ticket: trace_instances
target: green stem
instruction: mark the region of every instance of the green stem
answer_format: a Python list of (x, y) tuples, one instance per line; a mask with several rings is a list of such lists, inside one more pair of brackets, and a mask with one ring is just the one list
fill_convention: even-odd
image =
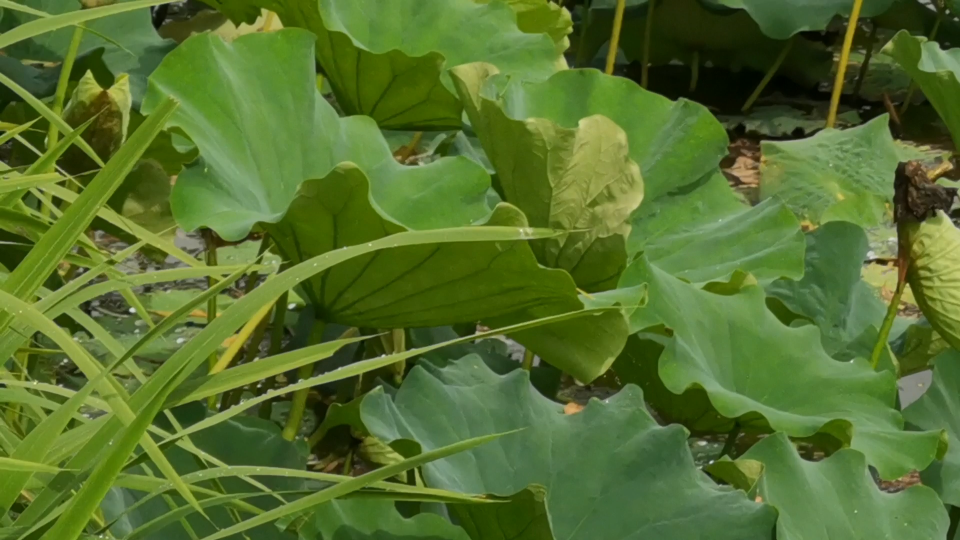
[(606, 62), (605, 73), (609, 75), (613, 73), (616, 60), (617, 53), (619, 46), (619, 41), (622, 28), (622, 22), (626, 4), (626, 0), (618, 0), (616, 6), (612, 30)]
[(641, 86), (646, 89), (648, 87), (649, 79), (650, 51), (652, 38), (653, 22), (655, 6), (655, 0), (648, 0), (648, 9), (645, 23), (644, 40), (644, 45), (642, 58), (641, 77)]
[(774, 62), (768, 69), (761, 81), (747, 100), (741, 109), (742, 112), (746, 112), (751, 108), (773, 78), (788, 55), (793, 45), (794, 39), (790, 38)]
[(575, 60), (575, 68), (584, 68), (589, 61), (585, 56), (586, 49), (584, 45), (587, 31), (590, 25), (592, 13), (590, 8), (591, 0), (585, 0), (583, 4), (583, 15), (581, 23), (578, 41), (578, 48)]
[(849, 62), (849, 58), (863, 3), (863, 0), (854, 0), (845, 35), (831, 97), (830, 106), (826, 122), (826, 128), (833, 128), (836, 122), (837, 114), (844, 84), (846, 72)]
[[(299, 432), (305, 411), (310, 388), (305, 388), (294, 392), (287, 420), (282, 432), (282, 437), (288, 441), (293, 441)], [(314, 324), (308, 339), (308, 345), (313, 345), (321, 343), (323, 338), (323, 334), (326, 325), (323, 321), (317, 320)], [(297, 380), (303, 380), (313, 376), (314, 364), (308, 364), (297, 369)]]
[[(903, 116), (908, 109), (912, 100), (913, 96), (918, 88), (916, 81), (911, 81), (906, 97), (901, 106), (899, 113), (901, 120)], [(938, 9), (938, 14), (933, 27), (929, 35), (928, 40), (932, 41), (935, 40), (944, 15), (943, 10)]]
[[(405, 334), (405, 330), (401, 328), (392, 330), (392, 340), (393, 348), (392, 353), (395, 354), (401, 353), (406, 351)], [(398, 387), (402, 383), (404, 374), (406, 370), (406, 360), (402, 360), (394, 364), (394, 379)]]
[[(276, 301), (273, 319), (271, 323), (270, 345), (268, 356), (275, 356), (281, 352), (285, 328), (285, 320), (287, 309), (287, 304), (289, 297), (289, 292), (284, 292)], [(272, 400), (267, 400), (259, 407), (258, 416), (265, 419), (270, 419), (272, 412)], [(273, 389), (276, 381), (276, 377), (269, 377), (258, 390), (258, 396)]]
[[(205, 262), (207, 266), (215, 266), (218, 264), (217, 257), (217, 248), (212, 230), (207, 229), (203, 229), (202, 234), (205, 245)], [(217, 318), (217, 295), (215, 295), (207, 301), (207, 322), (208, 326)], [(211, 371), (217, 363), (217, 354), (215, 350), (210, 355), (208, 359), (208, 367)], [(208, 407), (212, 409), (216, 406), (216, 396), (210, 396), (207, 401)], [(208, 288), (212, 288), (216, 285), (216, 281), (212, 278), (208, 278)]]
[(868, 72), (869, 66), (874, 50), (874, 44), (878, 27), (878, 26), (875, 22), (871, 24), (871, 29), (868, 38), (867, 48), (863, 62), (860, 67), (853, 91), (853, 96), (855, 100), (859, 98), (863, 83)]
[(699, 50), (693, 51), (691, 66), (691, 76), (690, 83), (688, 91), (692, 94), (696, 90), (698, 82), (699, 77), (700, 57)]
[[(261, 345), (265, 336), (268, 323), (267, 317), (264, 317), (259, 323), (251, 336), (243, 357), (234, 365), (239, 365), (251, 362), (256, 358), (260, 350)], [(255, 391), (257, 383), (253, 383), (248, 387), (239, 387), (224, 395), (221, 400), (220, 409), (223, 412), (241, 401), (244, 391)], [(277, 305), (274, 309), (281, 309), (281, 306)]]
[[(70, 77), (82, 40), (84, 32), (82, 25), (78, 25), (74, 28), (74, 32), (66, 54), (62, 63), (53, 103), (51, 109), (57, 116), (61, 116), (66, 99), (66, 94), (69, 83)], [(56, 125), (51, 124), (48, 129), (47, 146), (48, 150), (56, 145), (59, 138), (59, 132)], [(56, 166), (52, 163), (46, 172), (52, 172)]]
[[(254, 270), (247, 278), (244, 290), (244, 295), (250, 294), (256, 286), (259, 281), (260, 275), (259, 270)], [(269, 246), (271, 241), (268, 233), (264, 233), (258, 248), (257, 259), (257, 264), (262, 264), (262, 258)]]
[(717, 457), (718, 460), (724, 456), (728, 456), (732, 459), (737, 458), (734, 454), (736, 442), (741, 432), (741, 425), (736, 421), (733, 427), (726, 437), (725, 443), (720, 453)]
[(880, 358), (889, 339), (889, 335), (897, 314), (899, 307), (900, 301), (906, 285), (905, 269), (898, 272), (898, 280), (896, 289), (888, 307), (886, 314), (881, 326), (878, 337), (871, 355), (871, 365), (874, 370), (877, 368)]
[(531, 349), (525, 349), (524, 353), (521, 366), (523, 370), (530, 372), (532, 370), (535, 354)]

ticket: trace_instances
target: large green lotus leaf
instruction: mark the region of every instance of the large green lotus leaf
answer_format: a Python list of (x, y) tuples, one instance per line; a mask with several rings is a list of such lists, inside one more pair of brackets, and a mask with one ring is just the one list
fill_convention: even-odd
[[(301, 284), (304, 297), (313, 305), (324, 320), (350, 326), (387, 328), (439, 326), (445, 324), (470, 323), (482, 320), (493, 328), (543, 317), (581, 310), (585, 306), (637, 306), (642, 300), (643, 290), (629, 289), (579, 299), (573, 279), (564, 271), (540, 267), (526, 242), (491, 242), (416, 246), (387, 250), (347, 261)], [(265, 225), (285, 261), (299, 262), (331, 250), (372, 241), (407, 229), (384, 216), (371, 203), (367, 177), (353, 165), (346, 165), (324, 179), (305, 182), (282, 222)], [(593, 317), (573, 320), (511, 334), (512, 338), (531, 349), (546, 361), (586, 382), (604, 373), (618, 355), (629, 332), (627, 320), (617, 309)], [(522, 214), (513, 207), (501, 205), (491, 218), (490, 224), (526, 227)]]
[(960, 49), (943, 50), (937, 42), (928, 40), (923, 37), (913, 36), (902, 30), (884, 47), (883, 52), (893, 57), (919, 86), (925, 96), (937, 111), (949, 130), (956, 145), (960, 143), (960, 107), (956, 98), (960, 90)]
[[(149, 8), (113, 15), (85, 23), (86, 27), (96, 32), (86, 32), (78, 52), (82, 55), (103, 48), (102, 61), (115, 77), (125, 72), (129, 75), (131, 90), (134, 102), (139, 102), (146, 89), (148, 76), (159, 64), (166, 54), (176, 46), (175, 42), (161, 38), (153, 27)], [(74, 27), (68, 27), (19, 42), (4, 49), (4, 54), (17, 59), (47, 62), (61, 62), (69, 47)], [(80, 2), (75, 0), (26, 0), (21, 3), (28, 7), (54, 15), (81, 10)], [(26, 22), (37, 20), (36, 16), (5, 8), (0, 25), (0, 32), (6, 32)], [(105, 85), (113, 81), (99, 81)]]
[[(657, 2), (652, 29), (650, 59), (653, 65), (662, 65), (677, 61), (688, 64), (693, 60), (693, 51), (698, 51), (701, 64), (706, 63), (736, 71), (746, 68), (761, 73), (766, 72), (780, 54), (787, 42), (766, 35), (746, 11), (708, 8), (698, 0), (670, 0)], [(807, 86), (814, 86), (829, 76), (833, 60), (832, 54), (821, 44), (802, 39), (797, 39), (777, 72)], [(599, 0), (591, 3), (588, 28), (578, 44), (578, 58), (588, 62), (600, 52), (604, 53), (611, 33), (616, 0)], [(629, 60), (639, 61), (643, 58), (647, 8), (646, 1), (631, 0), (623, 21), (620, 47)]]
[[(745, 10), (757, 23), (766, 35), (776, 39), (786, 39), (802, 31), (824, 31), (836, 15), (849, 16), (853, 3), (846, 0), (701, 0), (705, 5), (741, 9)], [(888, 10), (896, 0), (863, 0), (861, 17), (867, 18), (881, 14)]]
[[(573, 22), (570, 12), (565, 8), (548, 0), (503, 0), (517, 13), (517, 26), (521, 31), (532, 34), (543, 33), (547, 34), (557, 43), (558, 51), (562, 53), (569, 48), (569, 41), (568, 36), (573, 30)], [(479, 4), (487, 4), (494, 0), (475, 0)]]
[(883, 320), (886, 307), (873, 288), (861, 279), (861, 268), (870, 246), (866, 234), (860, 227), (848, 222), (830, 222), (806, 235), (807, 246), (804, 276), (799, 281), (789, 280), (779, 280), (766, 287), (767, 294), (777, 299), (790, 311), (811, 321), (820, 328), (822, 344), (827, 353), (834, 356), (871, 326), (878, 328)]
[(760, 190), (761, 198), (779, 197), (801, 218), (815, 224), (833, 221), (848, 221), (866, 228), (877, 225), (890, 219), (894, 172), (899, 161), (899, 153), (890, 134), (887, 115), (882, 115), (864, 125), (846, 130), (826, 129), (809, 138), (795, 141), (766, 141), (762, 142), (761, 181)]
[(934, 362), (932, 385), (919, 399), (904, 409), (903, 414), (908, 423), (921, 429), (945, 429), (949, 438), (949, 447), (945, 457), (921, 472), (921, 478), (924, 484), (932, 487), (946, 504), (960, 507), (960, 352), (950, 349), (937, 356)]
[(645, 281), (649, 288), (649, 305), (635, 311), (630, 323), (635, 330), (663, 325), (674, 333), (659, 358), (658, 375), (666, 390), (691, 399), (675, 400), (665, 405), (684, 407), (673, 415), (688, 419), (703, 418), (699, 430), (727, 430), (733, 422), (707, 421), (717, 413), (723, 418), (738, 421), (745, 430), (756, 432), (782, 431), (792, 437), (817, 439), (824, 444), (849, 446), (864, 453), (884, 478), (896, 478), (913, 469), (924, 469), (941, 451), (940, 433), (903, 432), (903, 419), (894, 406), (897, 391), (895, 375), (888, 372), (873, 372), (865, 361), (839, 362), (830, 357), (821, 346), (819, 330), (814, 327), (791, 328), (783, 325), (766, 306), (764, 292), (758, 285), (745, 285), (737, 291), (723, 290), (721, 295), (676, 279), (640, 258), (640, 264), (632, 265), (621, 279), (621, 286)]
[[(390, 209), (397, 219), (426, 228), (469, 224), (490, 214), (486, 199), (490, 179), (483, 168), (464, 158), (444, 159), (425, 167), (404, 167), (395, 161), (375, 124), (368, 118), (357, 117), (341, 120), (316, 90), (312, 50), (314, 37), (303, 30), (292, 29), (266, 34), (252, 34), (227, 43), (215, 36), (194, 35), (169, 56), (152, 77), (143, 110), (148, 111), (165, 95), (175, 96), (182, 104), (169, 123), (186, 131), (201, 152), (201, 159), (185, 169), (177, 180), (172, 199), (173, 212), (181, 226), (189, 231), (205, 225), (230, 241), (244, 238), (256, 222), (276, 222), (283, 216), (304, 180), (325, 177), (337, 164), (349, 160), (363, 167), (389, 200), (396, 200)], [(427, 187), (430, 195), (447, 196), (461, 204), (454, 208), (424, 200)]]
[(882, 492), (873, 480), (863, 454), (852, 449), (844, 449), (819, 462), (804, 461), (787, 437), (781, 433), (762, 440), (738, 459), (738, 463), (757, 462), (764, 464), (757, 487), (757, 495), (779, 511), (776, 538), (780, 540), (871, 540), (881, 538), (894, 538), (906, 540), (927, 540), (946, 537), (950, 522), (946, 510), (934, 491), (925, 486), (913, 486), (902, 492), (893, 494)]
[[(596, 291), (612, 288), (626, 264), (625, 237), (629, 231), (628, 218), (644, 197), (639, 166), (630, 157), (627, 136), (619, 126), (607, 117), (597, 114), (581, 119), (575, 127), (564, 127), (549, 117), (536, 117), (537, 112), (521, 103), (542, 101), (546, 96), (528, 97), (527, 86), (493, 100), (482, 96), (485, 86), (498, 71), (490, 64), (471, 64), (453, 69), (454, 82), (472, 124), (495, 170), (506, 201), (520, 208), (533, 226), (570, 232), (561, 237), (533, 242), (538, 261), (545, 266), (567, 269), (582, 289)], [(576, 70), (558, 74), (539, 86), (551, 85), (556, 98), (560, 88), (568, 89), (567, 97), (581, 95), (568, 90), (586, 76), (597, 81), (600, 72)], [(520, 117), (509, 114), (515, 111), (525, 113)], [(562, 77), (569, 73), (576, 78)], [(587, 83), (588, 89), (597, 83)]]
[(349, 115), (363, 114), (372, 117), (384, 129), (405, 129), (436, 130), (460, 128), (462, 106), (454, 94), (445, 70), (461, 64), (482, 61), (497, 65), (503, 72), (533, 80), (544, 79), (566, 65), (552, 38), (544, 34), (526, 34), (517, 27), (517, 15), (511, 7), (498, 1), (483, 5), (470, 0), (450, 0), (443, 2), (424, 2), (417, 0), (263, 0), (264, 6), (278, 13), (285, 26), (305, 28), (319, 36), (316, 44), (317, 58), (330, 82), (339, 105)]
[(935, 216), (921, 223), (910, 221), (901, 225), (902, 242), (909, 247), (909, 262), (907, 270), (907, 279), (918, 305), (930, 324), (944, 340), (956, 349), (960, 349), (960, 231), (945, 213), (939, 210)]
[[(170, 120), (195, 141), (202, 158), (180, 174), (172, 196), (173, 213), (183, 228), (211, 227), (227, 239), (242, 239), (257, 222), (268, 230), (284, 259), (296, 263), (334, 249), (364, 243), (403, 231), (463, 226), (478, 222), (517, 227), (522, 234), (528, 224), (518, 209), (505, 205), (493, 216), (486, 202), (490, 179), (483, 167), (465, 157), (445, 158), (423, 166), (410, 167), (397, 164), (375, 123), (369, 117), (340, 118), (318, 93), (313, 80), (312, 35), (299, 29), (244, 36), (229, 44), (211, 36), (196, 36), (183, 43), (152, 76), (146, 108), (164, 94), (174, 95), (183, 105)], [(540, 267), (526, 242), (427, 245), (395, 249), (353, 259), (301, 284), (304, 296), (325, 321), (361, 327), (397, 328), (478, 322), (500, 326), (585, 308), (568, 273)], [(543, 359), (587, 382), (597, 377), (612, 363), (626, 340), (628, 323), (616, 309), (588, 319), (569, 321), (514, 334), (513, 338), (536, 352)], [(643, 291), (636, 289), (587, 300), (602, 305), (637, 306)], [(277, 134), (263, 141), (262, 133)]]
[[(424, 364), (411, 371), (393, 400), (380, 391), (367, 397), (360, 408), (364, 424), (379, 438), (398, 444), (410, 439), (425, 451), (473, 436), (525, 428), (476, 449), (428, 464), (423, 469), (423, 479), (428, 486), (470, 493), (488, 493), (509, 496), (535, 484), (546, 491), (546, 507), (555, 538), (576, 539), (685, 539), (699, 537), (721, 540), (769, 539), (775, 518), (771, 509), (748, 500), (743, 494), (718, 487), (697, 470), (687, 446), (687, 432), (680, 426), (659, 427), (646, 411), (640, 389), (630, 385), (605, 402), (592, 400), (582, 412), (565, 416), (563, 406), (545, 398), (530, 386), (526, 372), (516, 371), (502, 377), (491, 372), (479, 357), (468, 356), (442, 369)], [(531, 516), (505, 513), (504, 529)]]
[(371, 499), (355, 498), (330, 501), (319, 506), (305, 524), (301, 525), (298, 531), (301, 540), (469, 540), (465, 531), (436, 514), (421, 513), (408, 519), (400, 515), (392, 501)]
[(655, 199), (647, 199), (632, 217), (632, 228), (627, 246), (628, 254), (642, 253), (660, 268), (673, 275), (695, 283), (727, 279), (737, 270), (749, 272), (764, 283), (784, 277), (798, 279), (803, 275), (804, 241), (799, 222), (790, 210), (778, 201), (766, 201), (756, 206), (747, 205), (733, 192), (722, 172), (715, 170), (698, 181)]

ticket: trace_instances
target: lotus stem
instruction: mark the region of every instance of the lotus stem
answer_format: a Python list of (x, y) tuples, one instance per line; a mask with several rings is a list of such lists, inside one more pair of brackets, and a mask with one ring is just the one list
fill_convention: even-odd
[(530, 372), (532, 369), (535, 356), (534, 352), (528, 348), (529, 349), (525, 349), (523, 357), (521, 366), (524, 371)]
[[(61, 116), (66, 99), (66, 95), (70, 77), (79, 49), (84, 33), (84, 29), (82, 25), (77, 25), (74, 30), (67, 52), (61, 65), (61, 68), (51, 109), (57, 116)], [(46, 146), (48, 150), (57, 144), (59, 137), (59, 132), (56, 126), (52, 122), (48, 129), (47, 144)], [(56, 166), (52, 163), (47, 172), (52, 172)]]
[(617, 53), (619, 46), (619, 41), (622, 28), (622, 23), (626, 4), (626, 0), (618, 0), (617, 2), (613, 24), (612, 32), (610, 40), (605, 69), (605, 73), (609, 75), (613, 74)]
[(850, 54), (860, 15), (863, 3), (863, 0), (854, 0), (853, 7), (849, 19), (842, 48), (831, 98), (830, 107), (826, 122), (826, 127), (831, 128), (835, 126), (840, 99), (842, 93), (846, 72), (849, 62)]
[(395, 156), (395, 158), (399, 163), (404, 164), (413, 156), (422, 139), (423, 135), (422, 130), (414, 133), (409, 143), (398, 150)]
[[(898, 257), (898, 279), (895, 291), (887, 310), (886, 314), (879, 331), (878, 337), (872, 352), (870, 361), (872, 369), (876, 370), (879, 364), (879, 360), (888, 341), (890, 332), (898, 311), (900, 302), (906, 285), (906, 277), (907, 261), (902, 257)], [(899, 251), (904, 252), (904, 248), (901, 246)]]
[[(244, 295), (250, 294), (257, 284), (258, 284), (260, 275), (259, 269), (255, 269), (248, 277), (244, 290)], [(256, 258), (258, 264), (262, 263), (262, 258), (268, 248), (269, 248), (271, 240), (268, 233), (264, 233), (258, 248), (257, 259)]]
[[(282, 431), (282, 437), (288, 441), (293, 441), (299, 432), (301, 423), (304, 416), (306, 405), (310, 390), (308, 387), (295, 391), (292, 399), (286, 423)], [(315, 322), (308, 338), (308, 345), (321, 344), (326, 324), (319, 320)], [(307, 364), (297, 369), (297, 380), (300, 381), (311, 377), (314, 370), (314, 364)]]
[(760, 96), (777, 72), (788, 55), (793, 46), (794, 38), (790, 38), (785, 45), (778, 56), (773, 63), (768, 69), (761, 81), (747, 100), (741, 109), (742, 113), (748, 111)]
[[(405, 336), (405, 330), (401, 328), (392, 330), (392, 340), (393, 348), (392, 353), (395, 354), (401, 353), (406, 351)], [(402, 360), (394, 364), (394, 378), (395, 382), (398, 386), (402, 383), (404, 374), (406, 369), (406, 360)]]
[(691, 76), (690, 83), (688, 91), (691, 93), (695, 92), (698, 82), (699, 77), (699, 73), (700, 55), (698, 50), (693, 51), (691, 66)]
[[(289, 292), (284, 292), (277, 300), (273, 319), (271, 323), (270, 346), (267, 356), (275, 356), (281, 352), (285, 325), (285, 318), (287, 310), (287, 304), (289, 297)], [(272, 414), (272, 400), (267, 400), (259, 407), (258, 416), (264, 419), (269, 419)], [(266, 380), (258, 391), (258, 396), (273, 389), (276, 381), (276, 377), (271, 377)]]
[(875, 22), (871, 24), (871, 29), (868, 38), (868, 44), (864, 59), (860, 67), (853, 91), (853, 96), (855, 100), (859, 99), (862, 86), (869, 69), (869, 65), (873, 55), (874, 49), (874, 44), (878, 27), (878, 26)]
[[(217, 247), (213, 232), (209, 229), (202, 229), (202, 235), (205, 245), (205, 262), (207, 266), (217, 266)], [(213, 295), (207, 302), (207, 322), (208, 326), (217, 318), (217, 295)], [(209, 354), (208, 363), (209, 372), (213, 373), (218, 361), (216, 351)], [(208, 408), (213, 409), (216, 405), (216, 396), (211, 396), (207, 398)], [(216, 281), (212, 278), (208, 276), (207, 283), (209, 288), (216, 286)]]
[(727, 436), (724, 445), (716, 459), (720, 459), (724, 456), (729, 456), (732, 460), (737, 457), (734, 455), (736, 442), (742, 430), (741, 426), (739, 422), (735, 422), (733, 427)]
[(643, 55), (641, 73), (641, 86), (646, 89), (648, 87), (649, 79), (650, 53), (652, 38), (654, 12), (655, 8), (655, 0), (648, 0), (648, 9), (645, 23)]
[[(900, 117), (902, 117), (908, 109), (912, 100), (913, 96), (918, 88), (916, 81), (912, 81), (908, 89), (907, 94), (901, 106), (899, 113)], [(945, 12), (938, 6), (938, 14), (928, 38), (931, 41), (935, 40)]]
[(585, 49), (584, 44), (587, 30), (589, 26), (591, 17), (590, 0), (585, 0), (583, 6), (583, 16), (581, 23), (578, 41), (578, 47), (575, 62), (575, 68), (583, 68), (589, 61), (585, 56)]

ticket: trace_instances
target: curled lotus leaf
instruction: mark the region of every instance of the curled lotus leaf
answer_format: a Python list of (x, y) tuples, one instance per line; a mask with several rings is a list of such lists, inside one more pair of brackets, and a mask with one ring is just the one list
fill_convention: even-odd
[(93, 122), (83, 133), (84, 138), (102, 159), (107, 160), (121, 145), (126, 139), (131, 116), (132, 100), (129, 77), (124, 74), (119, 76), (111, 87), (102, 88), (91, 72), (87, 71), (78, 83), (63, 112), (63, 118), (70, 126), (78, 127), (92, 118)]
[(901, 242), (909, 248), (907, 279), (916, 300), (927, 320), (940, 336), (956, 349), (960, 349), (960, 232), (945, 213), (938, 211), (935, 216), (922, 222), (910, 221), (900, 224)]

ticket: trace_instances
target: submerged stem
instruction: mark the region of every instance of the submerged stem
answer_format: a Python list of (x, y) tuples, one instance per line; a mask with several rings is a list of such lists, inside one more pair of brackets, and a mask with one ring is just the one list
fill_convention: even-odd
[[(202, 229), (202, 235), (205, 245), (205, 262), (207, 266), (217, 266), (217, 247), (213, 232), (209, 229)], [(213, 295), (207, 302), (207, 324), (210, 325), (217, 317), (217, 295)], [(210, 353), (208, 360), (208, 371), (212, 373), (218, 361), (216, 351)], [(216, 396), (210, 396), (207, 400), (207, 406), (212, 409), (216, 406)], [(216, 281), (212, 278), (208, 277), (207, 284), (209, 289), (216, 285)]]
[(793, 45), (794, 39), (790, 38), (772, 65), (768, 69), (761, 81), (747, 100), (741, 109), (742, 113), (748, 111), (760, 96), (766, 87), (775, 75), (788, 55)]
[[(392, 330), (392, 345), (393, 347), (392, 354), (398, 354), (406, 351), (405, 334), (405, 330), (402, 328)], [(398, 386), (402, 383), (404, 374), (406, 369), (406, 360), (402, 360), (394, 364), (394, 376), (395, 382)]]
[(524, 371), (530, 372), (532, 369), (535, 356), (534, 352), (528, 348), (524, 352), (521, 366)]
[(655, 0), (648, 0), (648, 9), (645, 24), (643, 56), (641, 74), (641, 86), (646, 89), (648, 87), (649, 79), (650, 51), (651, 43), (652, 39), (653, 21), (655, 6)]
[(626, 5), (626, 0), (618, 0), (617, 3), (614, 18), (612, 32), (610, 40), (605, 69), (605, 73), (609, 75), (613, 73), (617, 54), (622, 26), (623, 17)]
[(688, 90), (689, 93), (693, 93), (697, 87), (699, 77), (700, 57), (699, 51), (695, 50), (692, 55), (691, 68), (691, 75), (690, 84)]
[(741, 425), (736, 421), (733, 427), (727, 436), (724, 445), (716, 459), (720, 459), (724, 456), (728, 456), (732, 459), (737, 458), (734, 454), (735, 446), (737, 440), (742, 430)]
[(853, 91), (853, 96), (855, 100), (859, 98), (863, 83), (868, 72), (870, 63), (874, 50), (874, 43), (876, 36), (878, 26), (875, 22), (871, 24), (871, 29), (868, 38), (868, 44), (864, 59), (860, 67)]
[[(310, 389), (305, 388), (294, 392), (286, 423), (282, 431), (282, 437), (288, 441), (293, 441), (299, 432), (305, 410)], [(323, 333), (325, 329), (325, 322), (317, 320), (311, 330), (308, 340), (308, 345), (320, 344), (323, 340)], [(307, 364), (297, 369), (297, 380), (303, 380), (312, 376), (314, 369), (314, 364)]]
[(854, 0), (853, 7), (849, 18), (838, 66), (831, 97), (830, 107), (826, 122), (826, 127), (831, 129), (835, 125), (838, 110), (851, 50), (858, 23), (861, 10), (863, 4), (863, 0)]

